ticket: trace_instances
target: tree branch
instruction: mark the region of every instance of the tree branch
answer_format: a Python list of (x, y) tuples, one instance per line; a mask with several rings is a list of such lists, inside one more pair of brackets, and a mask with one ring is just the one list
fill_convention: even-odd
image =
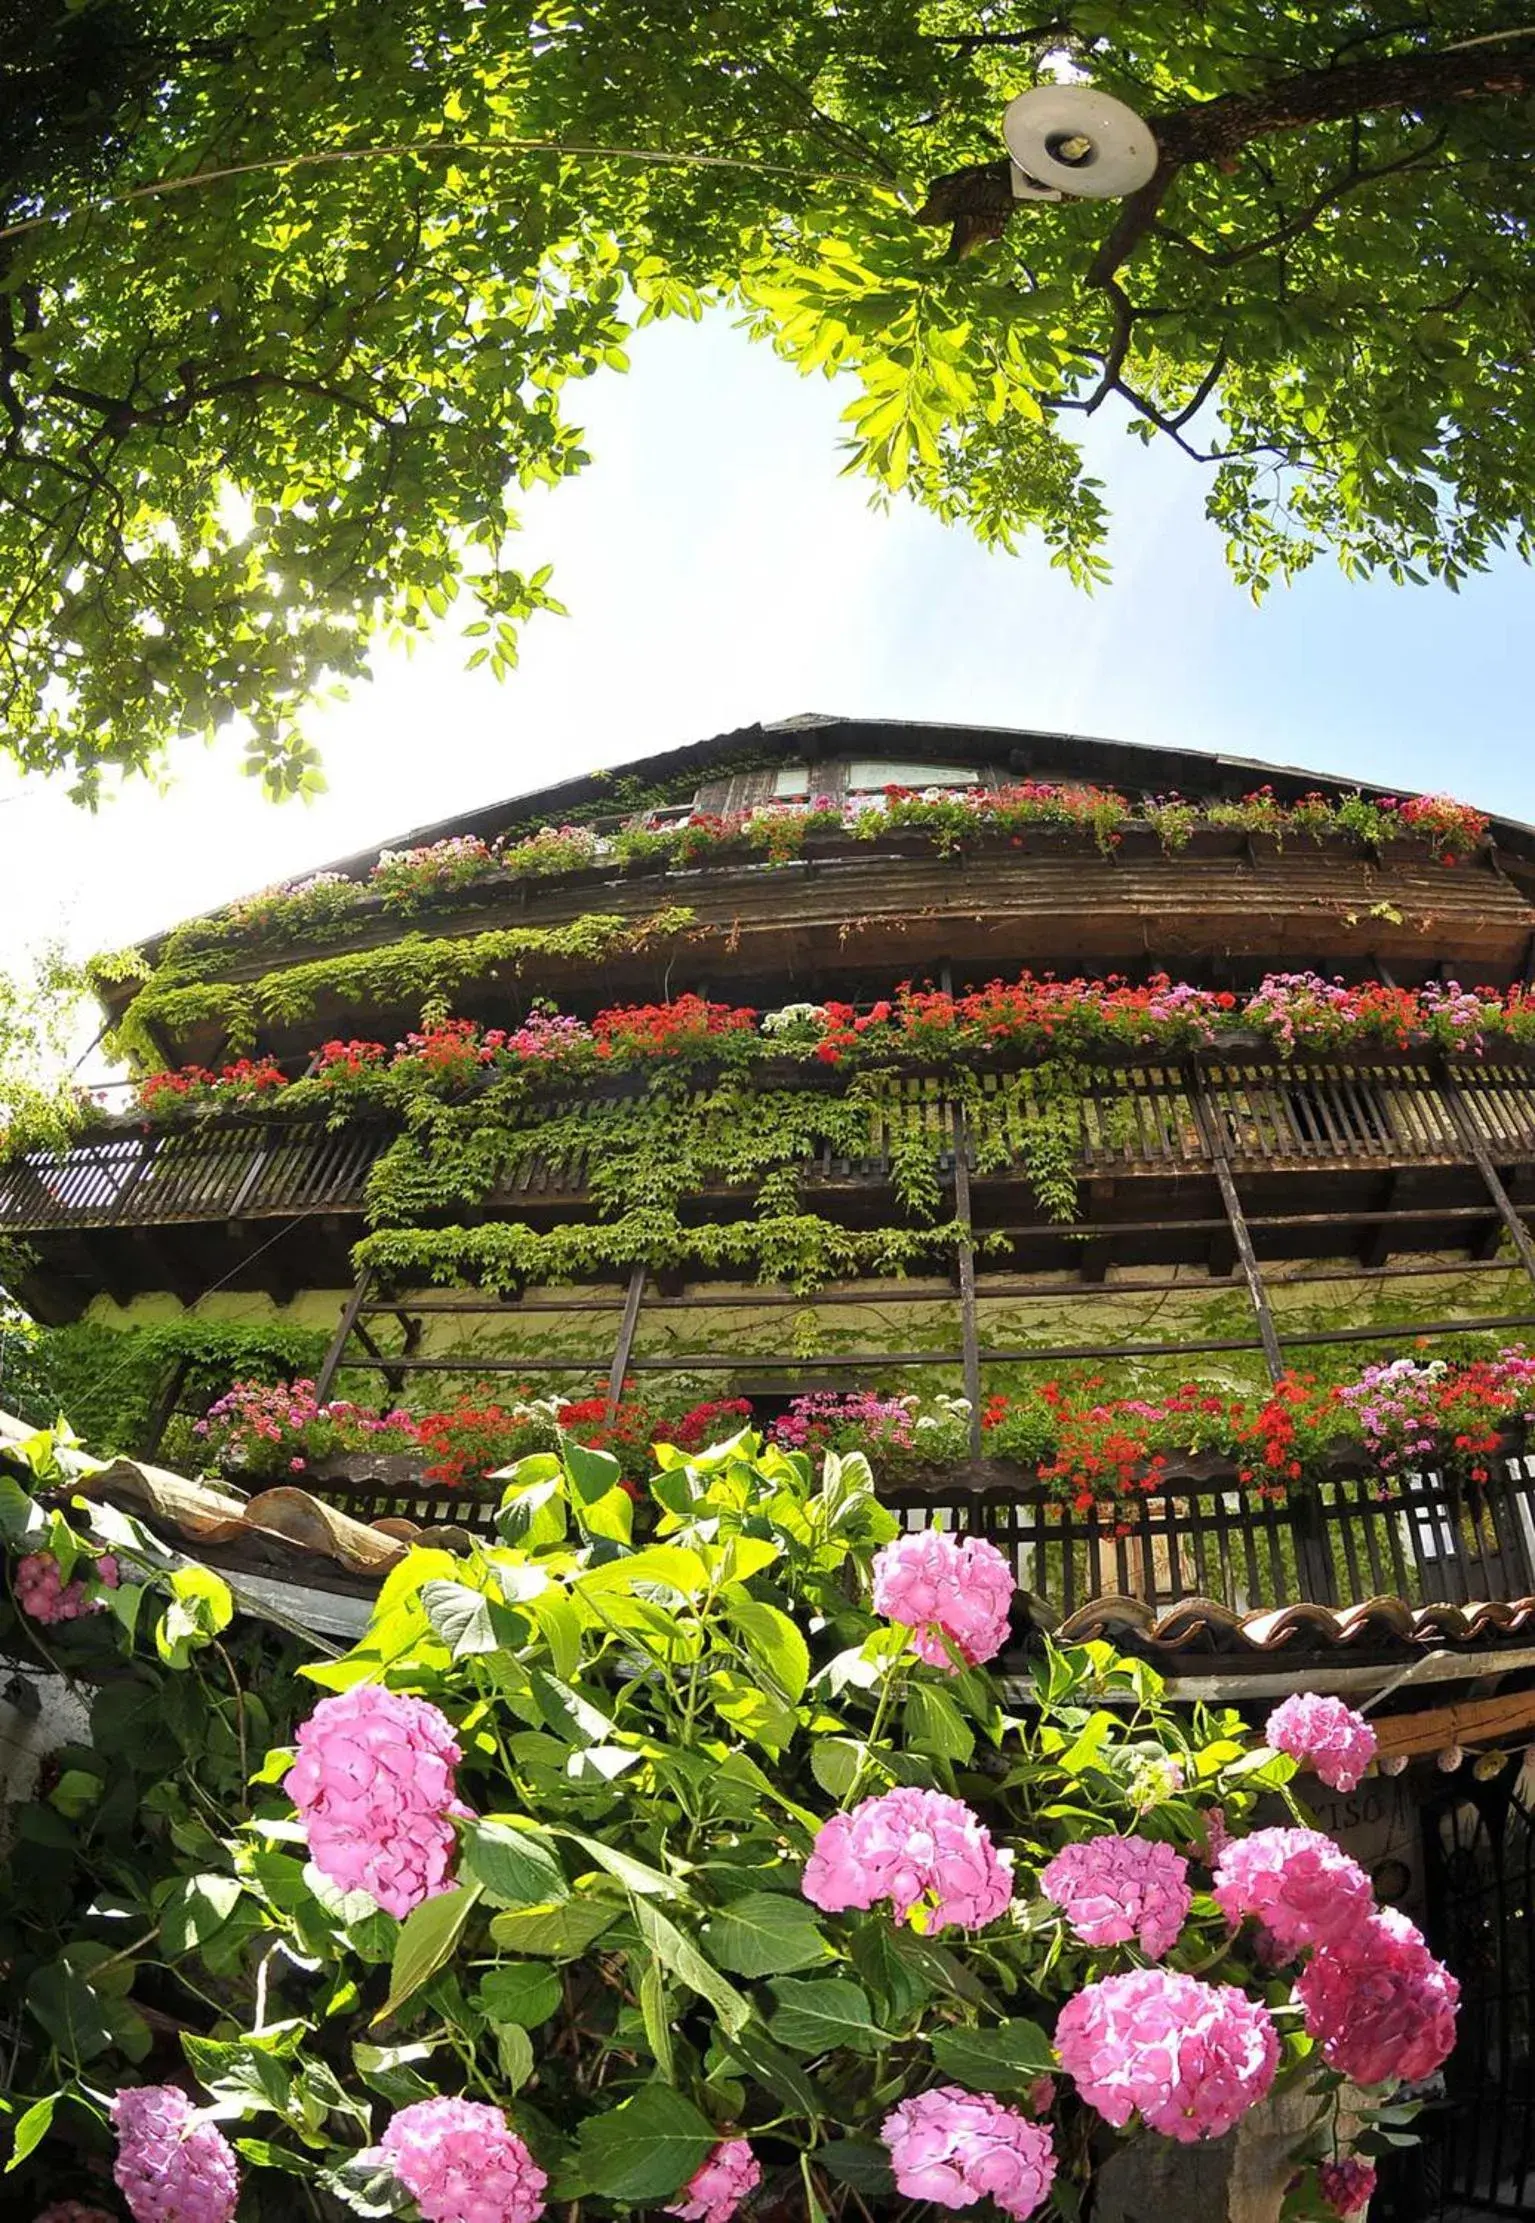
[(1156, 221), (1155, 232), (1188, 250), (1213, 267), (1231, 267), (1270, 252), (1311, 228), (1320, 215), (1361, 187), (1392, 175), (1424, 167), (1446, 142), (1448, 125), (1442, 124), (1425, 145), (1393, 161), (1370, 168), (1358, 167), (1357, 146), (1348, 171), (1323, 189), (1308, 205), (1270, 234), (1239, 248), (1224, 252), (1206, 248), (1192, 238)]
[(1132, 304), (1117, 279), (1109, 277), (1102, 288), (1109, 297), (1112, 319), (1112, 334), (1098, 385), (1084, 405), (1086, 414), (1093, 414), (1119, 385), (1120, 376), (1129, 351), (1135, 314)]
[(924, 34), (929, 44), (964, 50), (983, 48), (1010, 48), (1036, 44), (1048, 39), (1063, 39), (1072, 36), (1072, 26), (1068, 20), (1058, 18), (1019, 30), (1008, 32), (982, 32), (944, 35)]
[[(1164, 199), (1181, 169), (1192, 163), (1231, 161), (1257, 139), (1378, 112), (1400, 111), (1417, 115), (1461, 100), (1523, 96), (1535, 89), (1535, 41), (1534, 37), (1514, 53), (1490, 46), (1372, 59), (1277, 79), (1253, 92), (1228, 94), (1148, 118), (1161, 154), (1149, 183), (1127, 199), (1089, 267), (1092, 283), (1105, 286), (1152, 231)], [(936, 179), (914, 220), (922, 224), (1005, 223), (1020, 205), (1012, 200), (1009, 163), (1005, 160), (972, 166)]]

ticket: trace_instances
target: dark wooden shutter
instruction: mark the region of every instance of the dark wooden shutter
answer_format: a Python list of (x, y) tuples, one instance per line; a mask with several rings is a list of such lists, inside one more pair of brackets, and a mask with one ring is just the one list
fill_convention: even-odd
[(695, 798), (695, 809), (704, 812), (725, 814), (743, 811), (773, 798), (777, 774), (781, 767), (773, 766), (702, 783)]

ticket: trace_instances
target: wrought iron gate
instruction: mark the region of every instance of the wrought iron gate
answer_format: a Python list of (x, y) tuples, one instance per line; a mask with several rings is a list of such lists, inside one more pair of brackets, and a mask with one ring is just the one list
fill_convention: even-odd
[(1535, 2217), (1535, 2051), (1532, 2047), (1532, 1932), (1535, 1928), (1535, 1756), (1533, 1752), (1486, 1784), (1467, 1780), (1425, 1813), (1426, 1875), (1431, 1942), (1460, 1980), (1462, 1991), (1458, 2044), (1446, 2070), (1446, 2101), (1425, 2116), (1427, 2176), (1437, 2176), (1441, 2216)]

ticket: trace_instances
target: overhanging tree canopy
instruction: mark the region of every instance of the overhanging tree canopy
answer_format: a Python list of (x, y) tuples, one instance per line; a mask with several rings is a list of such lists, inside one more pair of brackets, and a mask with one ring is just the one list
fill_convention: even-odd
[[(1257, 589), (1332, 548), (1347, 568), (1456, 582), (1504, 545), (1528, 554), (1535, 444), (1530, 365), (1532, 25), (1489, 1), (1089, 0), (1050, 11), (1034, 0), (728, 0), (692, 11), (663, 0), (388, 0), (316, 13), (312, 0), (26, 0), (0, 125), (0, 707), (5, 743), (28, 766), (74, 769), (88, 792), (103, 766), (149, 767), (174, 734), (236, 723), (275, 790), (310, 776), (294, 716), (327, 675), (363, 672), (373, 641), (467, 603), (477, 655), (504, 669), (521, 619), (549, 599), (544, 572), (515, 565), (515, 496), (586, 462), (564, 388), (622, 356), (632, 323), (725, 302), (797, 367), (845, 375), (851, 466), (1003, 545), (1034, 528), (1078, 579), (1101, 575), (1107, 512), (1076, 447), (1081, 418), (1105, 406), (1203, 460), (1236, 576)], [(997, 133), (1007, 98), (1070, 64), (1149, 118), (1163, 157), (1151, 184), (1127, 203), (1013, 204)]]

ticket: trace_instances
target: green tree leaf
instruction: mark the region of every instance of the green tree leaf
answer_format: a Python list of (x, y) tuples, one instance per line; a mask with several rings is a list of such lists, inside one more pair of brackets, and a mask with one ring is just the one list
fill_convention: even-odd
[(544, 1836), (505, 1820), (489, 1817), (464, 1823), (459, 1870), (467, 1882), (477, 1884), (494, 1905), (509, 1909), (524, 1909), (542, 1906), (569, 1897), (569, 1886), (555, 1850)]
[(492, 1621), (490, 1600), (481, 1592), (457, 1582), (428, 1581), (419, 1593), (430, 1624), (455, 1660), (496, 1651), (502, 1642)]
[(727, 2034), (739, 2031), (751, 2017), (751, 2002), (711, 1965), (697, 1945), (648, 1900), (637, 1896), (632, 1902), (635, 1924), (657, 1962), (714, 2007)]
[(920, 1682), (913, 1684), (906, 1703), (906, 1731), (914, 1749), (963, 1764), (970, 1760), (975, 1750), (975, 1736), (949, 1693), (932, 1684)]
[(176, 1887), (161, 1912), (161, 1938), (167, 1952), (175, 1957), (204, 1945), (228, 1920), (243, 1893), (240, 1881), (235, 1877), (214, 1872), (192, 1876)]
[(560, 1961), (580, 1958), (598, 1938), (619, 1919), (623, 1908), (613, 1901), (594, 1897), (573, 1897), (563, 1902), (500, 1913), (492, 1917), (490, 1931), (493, 1942), (510, 1950)]
[(475, 1998), (478, 2008), (491, 2022), (515, 2025), (534, 2030), (554, 2013), (561, 1999), (561, 1982), (551, 1969), (539, 1965), (510, 1963), (488, 1970), (482, 1978)]
[(784, 1612), (741, 1591), (728, 1590), (724, 1598), (727, 1617), (742, 1638), (754, 1666), (767, 1678), (770, 1688), (792, 1705), (802, 1697), (809, 1678), (810, 1664), (808, 1648), (798, 1629)]
[(6, 2174), (21, 2164), (42, 2141), (51, 2127), (58, 2097), (55, 2092), (31, 2104), (19, 2118), (13, 2132), (11, 2154), (5, 2165)]

